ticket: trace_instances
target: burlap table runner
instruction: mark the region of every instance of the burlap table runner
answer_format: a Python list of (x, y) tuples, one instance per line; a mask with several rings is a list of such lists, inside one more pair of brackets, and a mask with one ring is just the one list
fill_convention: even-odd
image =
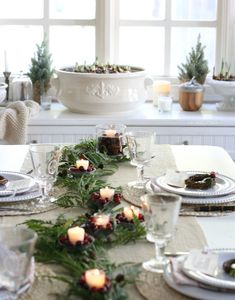
[[(194, 217), (180, 217), (179, 220), (175, 239), (170, 244), (167, 250), (175, 252), (176, 251), (187, 251), (193, 248), (201, 248), (206, 245), (206, 241), (202, 231), (199, 226)], [(113, 248), (108, 253), (111, 259), (114, 263), (131, 262), (142, 262), (149, 259), (154, 256), (154, 245), (146, 241), (142, 241), (134, 244), (130, 244)], [(178, 296), (178, 293), (168, 288), (164, 283), (162, 277), (158, 278), (155, 274), (149, 273), (142, 272), (142, 282), (137, 284), (137, 287), (141, 294), (149, 300), (162, 299), (160, 300), (179, 299), (184, 299), (182, 295)], [(163, 174), (169, 166), (175, 168), (174, 158), (171, 152), (170, 146), (164, 145), (158, 145), (156, 148), (156, 156), (152, 161), (150, 166), (146, 168), (146, 175), (151, 176), (157, 176)], [(136, 179), (136, 170), (128, 162), (121, 165), (118, 171), (113, 175), (108, 177), (108, 181), (114, 186), (125, 185), (128, 181)], [(40, 296), (31, 296), (35, 294), (26, 294), (21, 297), (30, 297), (21, 299), (25, 300), (34, 300), (41, 299), (45, 300), (54, 299), (50, 293), (57, 290), (61, 293), (64, 291), (65, 287), (61, 288), (61, 282), (57, 281), (53, 281), (53, 289), (47, 285), (36, 285), (33, 292)], [(66, 212), (67, 217), (78, 214), (80, 209), (68, 209), (66, 210), (59, 208), (36, 216), (37, 219), (52, 220), (56, 218), (60, 213)], [(0, 220), (2, 224), (16, 224), (21, 223), (28, 218), (25, 216), (14, 216), (10, 217), (4, 217)], [(133, 286), (128, 287), (129, 299), (133, 299), (137, 300), (144, 299)], [(154, 281), (154, 290), (152, 285)]]

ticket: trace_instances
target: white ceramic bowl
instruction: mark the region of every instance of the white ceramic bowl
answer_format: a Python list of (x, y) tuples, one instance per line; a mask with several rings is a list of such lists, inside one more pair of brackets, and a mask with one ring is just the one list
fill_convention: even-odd
[(51, 81), (57, 90), (57, 99), (61, 102), (70, 110), (74, 112), (93, 114), (111, 114), (115, 112), (122, 112), (135, 109), (147, 99), (146, 87), (151, 83), (148, 77), (147, 79), (144, 69), (131, 67), (134, 72), (124, 73), (107, 74), (85, 73), (80, 73), (65, 71), (62, 69), (56, 70), (57, 78)]
[(222, 81), (218, 80), (208, 79), (207, 82), (212, 88), (216, 94), (217, 94), (223, 97), (224, 100), (220, 103), (217, 104), (217, 110), (222, 111), (235, 111), (235, 81)]
[(2, 82), (0, 82), (0, 103), (4, 101), (6, 97), (6, 89), (8, 85)]

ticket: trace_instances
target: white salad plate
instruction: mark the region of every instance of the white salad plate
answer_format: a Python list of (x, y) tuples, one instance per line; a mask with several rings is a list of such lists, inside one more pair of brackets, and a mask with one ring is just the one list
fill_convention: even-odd
[[(166, 175), (155, 178), (151, 181), (152, 184), (157, 186), (166, 191), (170, 192), (184, 196), (193, 197), (215, 197), (227, 195), (230, 193), (235, 192), (235, 181), (231, 178), (221, 174), (216, 173), (216, 183), (213, 187), (206, 190), (198, 189), (191, 189), (184, 187), (177, 187), (170, 185), (166, 182), (166, 177), (164, 176)], [(187, 177), (197, 174), (209, 173), (208, 172), (194, 171), (188, 171), (185, 173), (189, 176)]]
[[(28, 192), (29, 191), (35, 186), (35, 180), (29, 175), (23, 174), (23, 173), (8, 171), (0, 171), (0, 175), (6, 178), (9, 181), (5, 184), (0, 186), (0, 197), (3, 197), (12, 195), (16, 195)], [(16, 188), (11, 188), (11, 186), (14, 186), (14, 183), (18, 183)]]

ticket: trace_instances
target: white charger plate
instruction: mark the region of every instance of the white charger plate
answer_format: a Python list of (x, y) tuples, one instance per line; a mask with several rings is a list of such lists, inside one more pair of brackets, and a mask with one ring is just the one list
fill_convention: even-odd
[[(4, 177), (8, 180), (8, 183), (4, 185), (0, 185), (0, 197), (9, 196), (14, 193), (14, 191), (8, 189), (8, 186), (9, 182), (13, 181), (22, 180), (28, 180), (28, 184), (25, 187), (17, 189), (15, 192), (15, 195), (24, 193), (29, 191), (35, 184), (35, 180), (29, 175), (17, 172), (7, 171), (0, 171), (0, 175)], [(0, 200), (1, 202), (1, 198)]]
[[(195, 197), (215, 197), (227, 195), (230, 193), (235, 192), (235, 181), (231, 178), (221, 174), (216, 173), (216, 182), (215, 186), (206, 190), (195, 189), (191, 189), (183, 187), (183, 188), (179, 187), (175, 187), (168, 184), (165, 179), (165, 175), (156, 178), (151, 181), (153, 185), (155, 185), (166, 191), (170, 192), (184, 196)], [(205, 173), (205, 174), (209, 172), (193, 171), (186, 171), (187, 175), (190, 176), (200, 173), (201, 174)]]
[[(183, 196), (182, 199), (182, 203), (185, 204), (189, 204), (208, 205), (216, 205), (228, 203), (235, 201), (235, 193), (230, 194), (221, 196), (213, 197), (187, 197)], [(153, 193), (154, 192), (160, 192), (160, 187), (156, 186), (150, 181), (148, 181), (146, 185), (146, 188), (147, 192)]]

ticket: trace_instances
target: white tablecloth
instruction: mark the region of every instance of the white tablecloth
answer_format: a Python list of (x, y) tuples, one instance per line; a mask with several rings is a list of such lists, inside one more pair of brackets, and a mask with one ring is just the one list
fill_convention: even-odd
[[(235, 180), (235, 164), (231, 158), (225, 150), (219, 147), (207, 146), (188, 146), (178, 145), (176, 146), (171, 146), (175, 159), (178, 170), (215, 171), (231, 177)], [(202, 217), (197, 219), (204, 233), (208, 243), (208, 246), (214, 248), (235, 248), (235, 232), (234, 228), (235, 222), (235, 213), (230, 214), (230, 215), (222, 217)], [(29, 146), (18, 146), (20, 145), (12, 146), (0, 145), (0, 170), (20, 171), (22, 165)]]

